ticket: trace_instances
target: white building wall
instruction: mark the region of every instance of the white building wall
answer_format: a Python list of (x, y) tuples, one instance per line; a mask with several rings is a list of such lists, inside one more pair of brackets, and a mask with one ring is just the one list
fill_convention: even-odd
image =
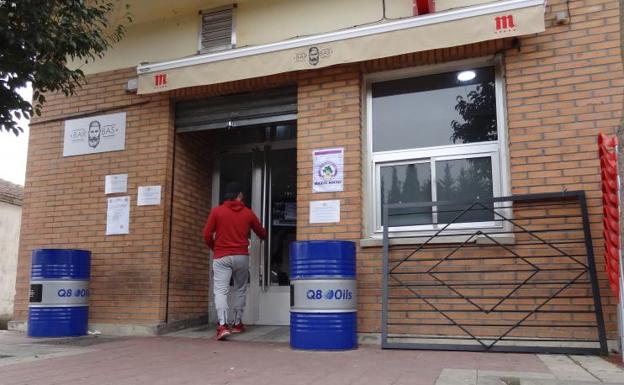
[[(305, 35), (334, 31), (363, 24), (379, 22), (383, 15), (381, 0), (244, 0), (237, 1), (217, 0), (180, 0), (175, 2), (162, 0), (147, 1), (141, 0), (124, 0), (130, 3), (130, 12), (134, 17), (134, 22), (128, 25), (125, 37), (108, 50), (104, 57), (86, 64), (81, 62), (70, 63), (70, 67), (79, 68), (86, 74), (91, 74), (137, 66), (143, 62), (157, 62), (197, 55), (200, 21), (198, 11), (211, 9), (228, 4), (237, 3), (234, 18), (237, 48), (270, 43)], [(412, 0), (386, 0), (386, 17), (391, 18), (408, 17), (412, 15)]]
[(0, 328), (5, 325), (7, 320), (11, 318), (13, 311), (13, 307), (15, 292), (16, 275), (21, 217), (22, 206), (0, 202)]

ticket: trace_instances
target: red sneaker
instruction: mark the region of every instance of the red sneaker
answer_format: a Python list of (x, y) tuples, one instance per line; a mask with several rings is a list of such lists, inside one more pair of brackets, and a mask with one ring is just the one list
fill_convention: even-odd
[(234, 325), (231, 329), (231, 333), (241, 333), (245, 332), (245, 327), (243, 323), (241, 321), (241, 323)]
[(221, 340), (230, 335), (231, 334), (229, 329), (228, 329), (227, 325), (218, 325), (217, 327), (215, 339), (217, 340)]

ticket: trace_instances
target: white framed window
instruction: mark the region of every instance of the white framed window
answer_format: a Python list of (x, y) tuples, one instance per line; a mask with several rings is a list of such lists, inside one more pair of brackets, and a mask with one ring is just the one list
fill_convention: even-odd
[(231, 5), (223, 7), (200, 11), (200, 23), (198, 43), (198, 52), (201, 54), (231, 49), (236, 46), (236, 37), (234, 19), (234, 11), (237, 5)]
[(422, 205), (416, 208), (394, 209), (389, 219), (389, 230), (394, 234), (419, 236), (441, 228), (451, 222), (449, 231), (471, 228), (488, 228), (501, 226), (500, 220), (488, 209), (469, 211), (457, 218), (459, 206), (447, 205), (437, 207), (434, 202), (460, 202), (509, 195), (503, 82), (499, 60), (481, 59), (427, 68), (423, 70), (399, 71), (369, 75), (366, 80), (367, 157), (369, 165), (366, 178), (368, 201), (365, 211), (369, 233), (374, 237), (379, 236), (384, 226), (382, 212), (384, 204), (403, 203)]

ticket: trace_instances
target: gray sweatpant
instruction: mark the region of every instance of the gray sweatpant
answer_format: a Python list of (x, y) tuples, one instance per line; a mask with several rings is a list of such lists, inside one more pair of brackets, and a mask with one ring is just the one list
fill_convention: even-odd
[(228, 316), (229, 308), (227, 299), (230, 287), (230, 278), (233, 278), (233, 292), (232, 307), (234, 311), (234, 323), (237, 324), (241, 322), (246, 301), (246, 294), (248, 286), (249, 270), (249, 255), (231, 255), (213, 260), (214, 285), (213, 286), (215, 301), (215, 305), (220, 325), (226, 324), (228, 320)]

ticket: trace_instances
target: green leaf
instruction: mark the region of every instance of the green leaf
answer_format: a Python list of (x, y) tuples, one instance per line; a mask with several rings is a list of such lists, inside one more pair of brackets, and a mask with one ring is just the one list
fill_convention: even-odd
[[(67, 96), (73, 95), (86, 79), (82, 70), (67, 68), (68, 59), (80, 62), (87, 62), (103, 57), (107, 50), (125, 35), (126, 27), (122, 22), (131, 22), (132, 18), (130, 14), (128, 5), (124, 3), (125, 13), (120, 19), (113, 19), (118, 7), (122, 7), (122, 2), (118, 0), (46, 0), (13, 0), (0, 3), (0, 41), (2, 46), (0, 57), (0, 131), (12, 132), (17, 136), (21, 131), (13, 119), (23, 117), (30, 118), (33, 114), (40, 115), (42, 106), (46, 103), (45, 92), (60, 92)], [(16, 90), (31, 82), (34, 90), (32, 102), (23, 100)]]

